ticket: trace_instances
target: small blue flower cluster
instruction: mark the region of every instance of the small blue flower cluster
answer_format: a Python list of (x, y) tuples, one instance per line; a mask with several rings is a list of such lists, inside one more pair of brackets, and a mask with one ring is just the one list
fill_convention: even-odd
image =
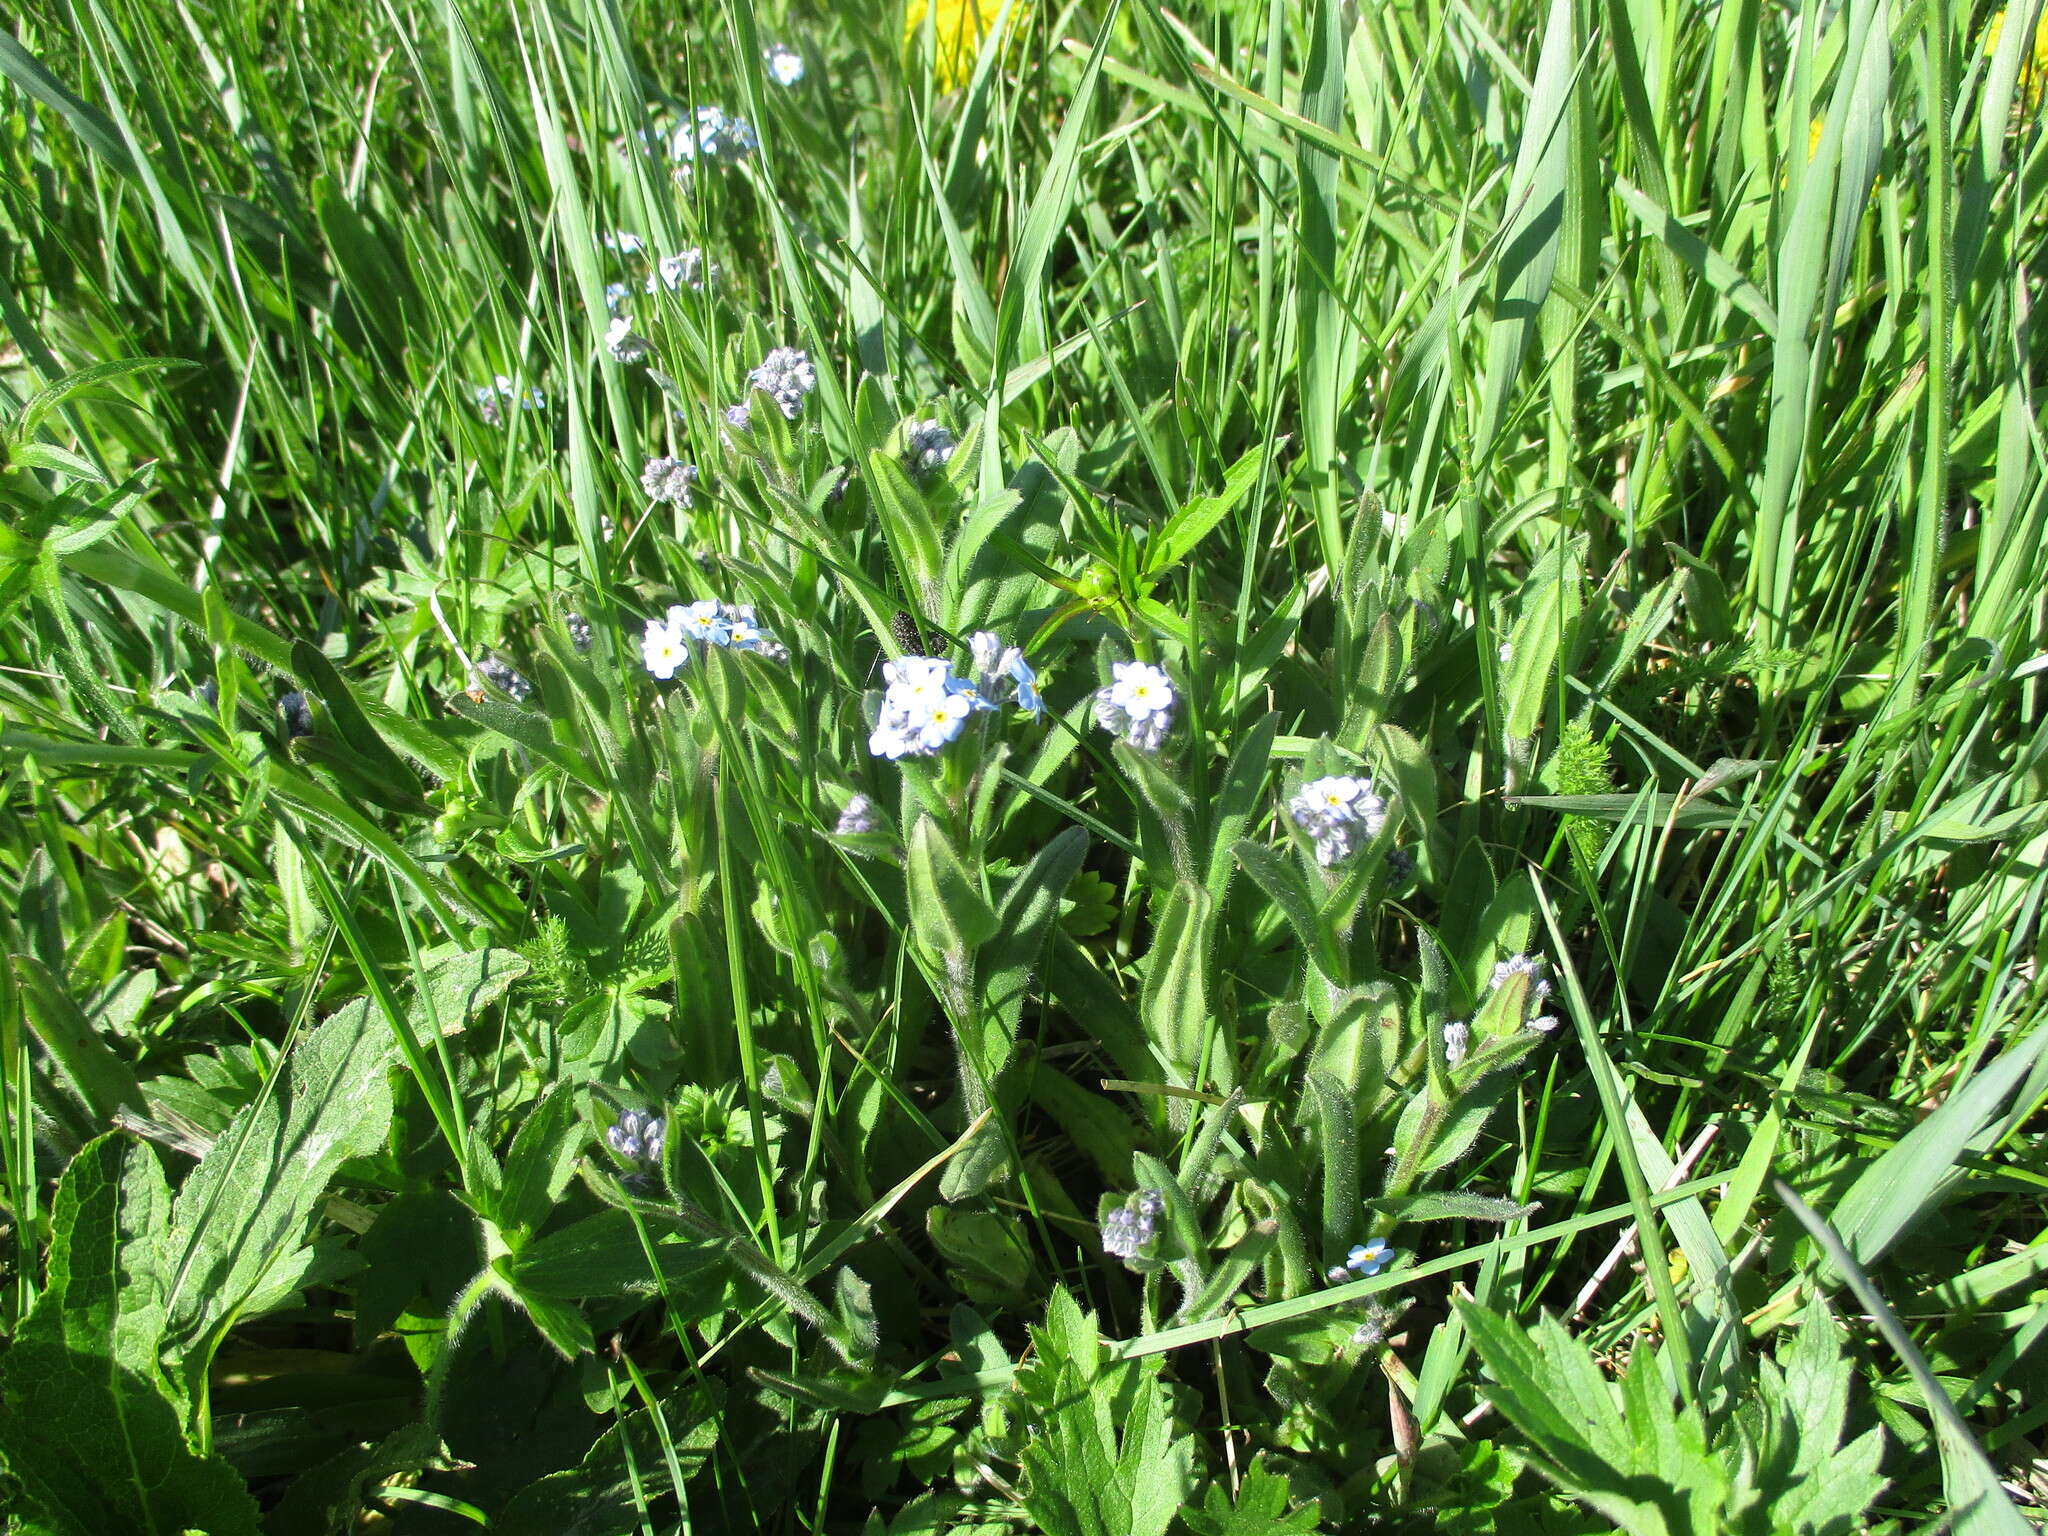
[(1354, 852), (1362, 835), (1368, 841), (1384, 828), (1388, 813), (1385, 801), (1375, 793), (1370, 776), (1325, 776), (1307, 783), (1288, 801), (1291, 819), (1313, 839), (1317, 863), (1325, 868), (1337, 864)]
[(1378, 1274), (1396, 1257), (1396, 1252), (1385, 1239), (1376, 1237), (1351, 1248), (1343, 1265), (1331, 1268), (1326, 1277), (1330, 1283), (1335, 1284), (1361, 1278), (1369, 1278)]
[(803, 350), (786, 347), (778, 347), (771, 350), (760, 364), (748, 374), (749, 388), (768, 394), (785, 418), (793, 420), (800, 414), (805, 397), (817, 386), (816, 370)]
[(532, 388), (522, 391), (509, 376), (498, 374), (490, 385), (478, 386), (473, 393), (480, 416), (488, 426), (498, 426), (503, 418), (503, 402), (516, 400), (522, 409), (536, 411), (545, 409), (545, 397), (539, 389)]
[(912, 422), (904, 431), (904, 457), (913, 473), (923, 477), (935, 473), (949, 462), (957, 446), (957, 440), (952, 432), (935, 418)]
[(1141, 752), (1156, 752), (1170, 728), (1178, 697), (1166, 673), (1155, 665), (1133, 661), (1112, 664), (1112, 683), (1096, 692), (1093, 708), (1096, 723)]
[(868, 835), (880, 830), (881, 823), (879, 812), (870, 797), (857, 792), (847, 801), (834, 828), (835, 835), (845, 837)]
[(658, 456), (645, 461), (640, 484), (650, 501), (687, 508), (692, 505), (692, 491), (699, 474), (696, 466), (670, 457)]
[(662, 618), (647, 620), (642, 640), (643, 660), (649, 672), (658, 679), (669, 680), (689, 659), (688, 641), (758, 653), (773, 660), (787, 660), (788, 650), (771, 634), (758, 626), (752, 605), (725, 604), (715, 600), (701, 600), (688, 605), (671, 605)]
[(694, 163), (731, 163), (745, 158), (759, 148), (759, 139), (751, 123), (743, 117), (730, 116), (717, 106), (705, 105), (696, 110), (694, 121), (681, 124), (672, 133), (669, 140), (670, 155), (685, 171)]
[(895, 761), (907, 756), (933, 756), (958, 737), (972, 714), (997, 709), (996, 692), (1007, 682), (1020, 709), (1036, 718), (1045, 707), (1036, 687), (1036, 674), (1017, 647), (1005, 645), (998, 636), (982, 630), (971, 637), (972, 675), (958, 676), (947, 658), (908, 656), (884, 664), (885, 694), (870, 741), (871, 754)]

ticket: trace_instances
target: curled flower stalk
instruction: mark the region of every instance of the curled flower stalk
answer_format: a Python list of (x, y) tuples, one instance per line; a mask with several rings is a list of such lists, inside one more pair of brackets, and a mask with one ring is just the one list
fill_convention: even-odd
[(906, 466), (915, 476), (926, 477), (937, 473), (949, 462), (958, 446), (956, 436), (935, 418), (912, 422), (904, 431), (904, 457)]
[(842, 837), (866, 836), (881, 830), (882, 822), (879, 810), (869, 796), (857, 792), (845, 803), (834, 829), (834, 835)]
[(1162, 1193), (1152, 1188), (1138, 1191), (1108, 1213), (1100, 1222), (1100, 1239), (1105, 1253), (1129, 1264), (1142, 1257), (1146, 1248), (1156, 1239), (1165, 1205)]
[(497, 689), (519, 704), (524, 704), (533, 692), (533, 683), (502, 659), (494, 655), (487, 655), (477, 663), (476, 672), (479, 679)]

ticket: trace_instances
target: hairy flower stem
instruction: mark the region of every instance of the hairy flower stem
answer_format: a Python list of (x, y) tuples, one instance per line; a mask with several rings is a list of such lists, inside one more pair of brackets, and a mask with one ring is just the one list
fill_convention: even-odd
[(1418, 1180), (1436, 1139), (1446, 1120), (1449, 1105), (1431, 1098), (1405, 1153), (1397, 1160), (1384, 1185), (1383, 1198), (1392, 1200), (1409, 1194)]

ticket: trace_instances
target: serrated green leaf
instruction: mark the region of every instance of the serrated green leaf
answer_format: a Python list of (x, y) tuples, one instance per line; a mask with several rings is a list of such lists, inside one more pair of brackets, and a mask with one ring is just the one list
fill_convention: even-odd
[(1201, 1509), (1189, 1508), (1182, 1515), (1193, 1536), (1310, 1536), (1319, 1529), (1319, 1506), (1314, 1499), (1290, 1510), (1292, 1488), (1287, 1476), (1269, 1471), (1263, 1454), (1246, 1469), (1233, 1502), (1220, 1481), (1210, 1483)]
[(7, 1410), (0, 1414), (0, 1452), (47, 1530), (70, 1536), (206, 1531), (211, 1536), (257, 1536), (258, 1510), (236, 1471), (218, 1458), (196, 1455), (181, 1430), (179, 1409), (160, 1384), (156, 1352), (163, 1321), (161, 1256), (155, 1248), (171, 1203), (150, 1151), (106, 1136), (88, 1146), (65, 1171), (51, 1210), (52, 1245), (47, 1288), (0, 1360), (0, 1384)]
[(181, 1186), (166, 1237), (166, 1346), (182, 1355), (189, 1380), (203, 1373), (215, 1343), (273, 1268), (297, 1252), (335, 1170), (350, 1157), (368, 1154), (383, 1145), (393, 1108), (387, 1074), (392, 1048), (391, 1034), (366, 1000), (357, 1000), (315, 1027), (281, 1063), (263, 1095), (237, 1115)]
[(1162, 1361), (1155, 1356), (1128, 1362), (1102, 1361), (1092, 1318), (1082, 1314), (1064, 1288), (1058, 1288), (1049, 1305), (1045, 1327), (1032, 1330), (1038, 1357), (1019, 1371), (1018, 1380), (1034, 1432), (1020, 1455), (1026, 1478), (1025, 1507), (1050, 1536), (1162, 1536), (1179, 1511), (1192, 1479), (1193, 1441), (1175, 1434), (1169, 1400), (1159, 1379)]

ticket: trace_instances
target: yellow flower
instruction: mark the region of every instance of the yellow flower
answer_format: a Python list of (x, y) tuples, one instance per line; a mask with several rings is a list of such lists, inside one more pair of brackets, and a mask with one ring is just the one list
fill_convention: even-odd
[[(936, 0), (932, 21), (935, 44), (933, 75), (941, 91), (952, 91), (970, 80), (982, 47), (1003, 12), (1002, 0)], [(917, 46), (932, 0), (910, 0), (906, 11), (904, 37), (906, 49)], [(1028, 12), (1028, 0), (1012, 0), (1005, 26), (1014, 31)]]
[[(2039, 108), (2048, 89), (2048, 9), (2044, 11), (2035, 31), (2031, 53), (2022, 59), (2019, 82), (2021, 96), (2027, 110), (2031, 111)], [(1983, 47), (1987, 57), (1993, 54), (1998, 46), (2007, 12), (2002, 10), (1993, 16), (1986, 29)]]

